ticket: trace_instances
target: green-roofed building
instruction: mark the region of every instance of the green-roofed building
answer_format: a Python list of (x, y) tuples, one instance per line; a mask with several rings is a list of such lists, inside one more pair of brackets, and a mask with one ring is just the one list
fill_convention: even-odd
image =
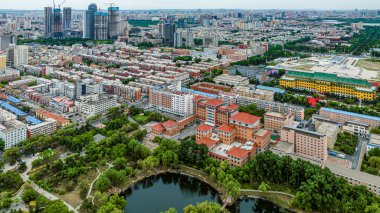
[(332, 93), (340, 95), (344, 97), (355, 97), (362, 100), (374, 100), (376, 96), (376, 88), (371, 85), (368, 81), (361, 79), (350, 78), (337, 76), (336, 74), (317, 72), (311, 72), (295, 71), (289, 70), (280, 80), (280, 85), (286, 88), (291, 88), (302, 89), (324, 93)]

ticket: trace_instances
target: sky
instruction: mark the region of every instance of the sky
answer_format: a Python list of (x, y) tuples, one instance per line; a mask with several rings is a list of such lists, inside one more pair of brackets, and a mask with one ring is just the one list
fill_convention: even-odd
[[(199, 9), (217, 9), (221, 8), (236, 9), (327, 9), (331, 10), (336, 9), (350, 10), (357, 9), (380, 9), (380, 0), (67, 0), (63, 6), (75, 9), (85, 9), (91, 3), (96, 3), (101, 9), (108, 7), (107, 4), (111, 2), (123, 9)], [(54, 0), (0, 0), (0, 9), (17, 9), (30, 10), (41, 9), (46, 6), (52, 6)], [(57, 4), (65, 0), (55, 0)]]

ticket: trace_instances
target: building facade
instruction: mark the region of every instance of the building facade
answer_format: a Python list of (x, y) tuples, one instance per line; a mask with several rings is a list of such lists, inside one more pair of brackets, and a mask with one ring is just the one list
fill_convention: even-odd
[(280, 80), (280, 85), (286, 88), (305, 89), (305, 90), (314, 91), (322, 93), (331, 93), (345, 97), (354, 97), (361, 100), (374, 100), (376, 96), (376, 88), (371, 85), (368, 81), (359, 79), (349, 78), (337, 76), (336, 74), (323, 73), (319, 72), (310, 72), (292, 71), (288, 71)]
[(322, 162), (326, 161), (327, 157), (327, 136), (324, 134), (320, 134), (320, 133), (286, 126), (281, 129), (281, 141), (287, 142), (293, 144), (294, 148), (293, 150), (295, 154), (300, 155), (307, 158)]
[(286, 114), (282, 114), (277, 112), (266, 112), (264, 116), (264, 126), (266, 129), (273, 130), (280, 132), (282, 128), (282, 127), (287, 126), (292, 126), (292, 125), (294, 121), (294, 113), (291, 112)]
[(355, 122), (368, 125), (371, 128), (378, 128), (380, 125), (380, 119), (379, 117), (371, 116), (355, 113), (345, 111), (341, 110), (337, 110), (335, 109), (322, 107), (319, 112), (320, 116), (339, 123), (343, 124), (347, 122), (348, 121)]

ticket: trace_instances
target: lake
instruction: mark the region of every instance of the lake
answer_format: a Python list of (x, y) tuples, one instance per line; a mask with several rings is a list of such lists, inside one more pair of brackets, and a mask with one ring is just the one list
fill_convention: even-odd
[[(123, 193), (127, 201), (126, 212), (141, 213), (158, 213), (167, 210), (172, 207), (181, 212), (185, 206), (202, 202), (207, 200), (221, 203), (220, 198), (216, 190), (215, 190), (207, 184), (193, 177), (184, 175), (168, 173), (161, 174), (149, 177), (131, 186), (128, 190)], [(243, 212), (286, 212), (284, 210), (271, 202), (260, 198), (249, 198), (240, 200), (233, 206), (229, 207), (229, 211), (238, 213)]]

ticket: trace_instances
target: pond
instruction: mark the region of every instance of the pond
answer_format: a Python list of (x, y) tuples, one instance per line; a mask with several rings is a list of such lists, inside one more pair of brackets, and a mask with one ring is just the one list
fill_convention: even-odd
[[(221, 200), (216, 190), (215, 190), (207, 184), (193, 177), (184, 175), (169, 173), (162, 174), (149, 177), (133, 185), (126, 191), (123, 194), (126, 198), (127, 203), (126, 208), (126, 212), (141, 213), (158, 213), (169, 209), (170, 208), (174, 208), (181, 212), (185, 206), (202, 202), (207, 200), (221, 203)], [(272, 202), (259, 198), (240, 199), (235, 205), (228, 208), (232, 212), (284, 212)]]

